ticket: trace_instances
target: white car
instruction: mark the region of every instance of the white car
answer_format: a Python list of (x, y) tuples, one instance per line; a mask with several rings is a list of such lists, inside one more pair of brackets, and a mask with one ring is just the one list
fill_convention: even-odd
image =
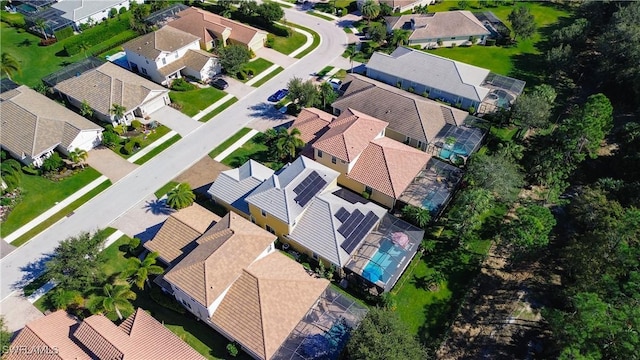
[(335, 78), (331, 78), (329, 81), (329, 82), (332, 86), (335, 91), (339, 91), (338, 90), (343, 82), (339, 79)]

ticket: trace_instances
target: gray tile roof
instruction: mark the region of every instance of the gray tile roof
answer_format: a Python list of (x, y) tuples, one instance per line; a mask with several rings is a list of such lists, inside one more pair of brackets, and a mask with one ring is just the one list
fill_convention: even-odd
[[(66, 13), (62, 16), (73, 21), (78, 21), (92, 15), (107, 9), (114, 8), (119, 9), (119, 5), (124, 1), (122, 0), (63, 0), (51, 6)], [(93, 19), (99, 22), (100, 19)]]
[(445, 58), (421, 51), (404, 47), (399, 47), (389, 55), (378, 52), (373, 54), (367, 65), (367, 76), (371, 75), (371, 71), (387, 74), (404, 79), (452, 94), (476, 101), (481, 102), (491, 90), (480, 85), (489, 74), (489, 70)]
[(1, 126), (1, 141), (3, 146), (17, 154), (23, 154), (33, 157), (39, 156), (45, 151), (53, 148), (59, 145), (68, 148), (81, 131), (91, 130), (102, 131), (101, 127), (79, 115), (41, 94), (25, 86), (21, 86), (13, 90), (3, 93), (0, 97), (0, 111), (2, 115)]
[(356, 74), (349, 74), (343, 82), (342, 88), (344, 92), (343, 96), (332, 104), (333, 108), (338, 109), (342, 112), (350, 108), (364, 113), (389, 123), (388, 129), (424, 142), (431, 142), (447, 124), (462, 125), (469, 116), (467, 112), (447, 106), (369, 78)]
[(445, 40), (452, 37), (479, 36), (491, 34), (478, 19), (470, 11), (446, 11), (429, 14), (417, 14), (405, 15), (394, 17), (385, 17), (385, 21), (392, 30), (399, 29), (414, 29), (409, 39), (413, 40), (432, 39), (440, 39)]
[(231, 205), (235, 208), (249, 215), (248, 203), (245, 200), (246, 196), (250, 193), (264, 181), (273, 175), (274, 171), (253, 160), (249, 160), (239, 168), (223, 171), (209, 189), (208, 192), (212, 197), (217, 198)]
[(157, 59), (160, 54), (164, 52), (173, 52), (189, 44), (199, 40), (200, 38), (191, 34), (175, 28), (165, 26), (158, 30), (138, 37), (126, 43), (122, 46), (124, 49), (140, 55), (148, 59), (153, 60)]
[[(380, 218), (384, 216), (386, 210), (372, 202), (367, 201), (363, 198), (354, 204), (339, 197), (332, 193), (340, 188), (335, 188), (330, 191), (317, 195), (313, 201), (288, 237), (322, 257), (341, 267), (345, 266), (350, 259), (351, 254), (347, 253), (341, 246), (345, 238), (337, 231), (342, 223), (333, 215), (342, 207), (350, 213), (357, 209), (364, 214), (367, 214), (370, 210)], [(376, 222), (369, 231), (377, 227)], [(354, 252), (359, 247), (355, 246)], [(359, 196), (354, 194), (354, 198)]]
[(107, 115), (113, 103), (125, 106), (127, 112), (132, 111), (147, 101), (167, 93), (167, 89), (151, 81), (137, 75), (113, 63), (107, 62), (100, 66), (75, 77), (62, 81), (55, 86), (55, 90), (81, 101), (86, 100), (95, 111)]
[(305, 207), (301, 206), (294, 199), (296, 195), (293, 190), (301, 182), (314, 170), (328, 183), (323, 187), (322, 191), (332, 182), (338, 178), (339, 173), (304, 156), (300, 156), (295, 161), (276, 173), (266, 180), (246, 197), (246, 202), (250, 204), (254, 205), (287, 224), (292, 224), (297, 217), (304, 211)]

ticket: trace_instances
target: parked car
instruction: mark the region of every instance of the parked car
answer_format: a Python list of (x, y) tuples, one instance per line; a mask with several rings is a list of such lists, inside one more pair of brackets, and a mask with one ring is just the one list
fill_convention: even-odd
[(288, 94), (288, 89), (281, 89), (277, 91), (268, 98), (268, 101), (273, 102), (277, 102), (285, 98)]
[(212, 81), (211, 85), (216, 88), (222, 90), (226, 89), (229, 85), (224, 79), (220, 78), (217, 78)]
[(338, 91), (342, 84), (342, 81), (336, 78), (331, 78), (329, 81), (334, 90), (334, 91)]

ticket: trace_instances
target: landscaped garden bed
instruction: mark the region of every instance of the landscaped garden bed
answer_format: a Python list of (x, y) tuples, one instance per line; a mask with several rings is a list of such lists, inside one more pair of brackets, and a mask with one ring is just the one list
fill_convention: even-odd
[(109, 125), (105, 126), (105, 131), (103, 134), (103, 144), (124, 158), (128, 158), (140, 150), (167, 134), (171, 130), (163, 125), (159, 125), (155, 122), (145, 126), (135, 119), (130, 126), (125, 126), (121, 125), (116, 127)]

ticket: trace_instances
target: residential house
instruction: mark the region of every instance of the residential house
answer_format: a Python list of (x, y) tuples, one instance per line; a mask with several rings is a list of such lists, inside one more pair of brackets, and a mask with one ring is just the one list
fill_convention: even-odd
[(328, 130), (328, 126), (335, 118), (334, 116), (316, 108), (303, 108), (300, 112), (291, 128), (296, 128), (300, 130), (300, 138), (306, 145), (300, 154), (310, 158), (314, 158), (312, 143), (316, 140)]
[[(407, 241), (395, 248), (393, 265), (386, 261), (383, 269), (391, 275), (382, 279), (373, 275), (368, 278), (362, 274), (367, 264), (362, 263), (363, 259), (374, 263), (367, 269), (377, 273), (381, 271), (371, 270), (383, 254), (374, 256), (376, 252), (371, 250), (381, 245), (389, 227), (380, 227), (387, 211), (377, 204), (338, 186), (336, 181), (340, 173), (301, 155), (293, 162), (274, 174), (252, 190), (241, 196), (247, 204), (249, 211), (246, 215), (259, 226), (275, 234), (289, 247), (329, 266), (346, 271), (352, 260), (360, 263), (349, 272), (355, 274), (360, 280), (367, 279), (369, 286), (376, 286), (381, 291), (388, 291), (393, 285), (406, 266), (405, 260), (410, 262), (422, 238), (411, 231), (406, 236)], [(241, 181), (226, 181), (224, 186), (212, 186), (209, 192), (217, 203), (228, 192), (237, 193), (246, 188)], [(388, 221), (399, 224), (400, 228), (411, 229), (420, 232), (408, 224), (394, 217)], [(352, 258), (357, 254), (370, 257)], [(397, 227), (393, 232), (401, 232)]]
[[(83, 101), (87, 102), (94, 112), (94, 116), (103, 121), (116, 124), (121, 123), (129, 124), (135, 117), (143, 118), (170, 103), (169, 91), (165, 88), (112, 63), (107, 62), (99, 66), (57, 83), (54, 88), (62, 97), (78, 109), (82, 106)], [(125, 107), (124, 115), (118, 119), (111, 111), (114, 104)]]
[(98, 1), (90, 0), (62, 0), (51, 6), (52, 8), (63, 12), (62, 17), (73, 22), (73, 25), (76, 31), (80, 30), (80, 24), (88, 24), (90, 25), (98, 23), (109, 17), (109, 13), (112, 8), (114, 8), (119, 11), (123, 7), (127, 9), (129, 8), (131, 2), (138, 2), (135, 0), (102, 0)]
[(3, 357), (7, 360), (38, 359), (75, 359), (79, 360), (100, 359), (144, 359), (171, 360), (175, 359), (194, 360), (204, 360), (204, 357), (150, 315), (144, 310), (139, 308), (118, 326), (102, 315), (92, 315), (81, 321), (64, 311), (60, 310), (30, 322), (20, 331)]
[[(434, 4), (437, 0), (379, 0), (378, 2), (381, 4), (385, 4), (389, 6), (396, 12), (409, 12), (415, 8), (418, 7)], [(357, 4), (359, 9), (361, 9), (366, 0), (357, 0)]]
[(56, 149), (65, 155), (77, 148), (88, 151), (101, 143), (103, 128), (39, 93), (23, 85), (0, 93), (0, 111), (2, 115), (1, 124), (0, 146), (26, 165), (40, 166)]
[[(221, 219), (211, 221), (208, 226), (204, 227), (214, 216), (206, 217), (202, 208), (195, 210), (188, 208), (172, 214), (162, 226), (157, 236), (144, 245), (147, 249), (159, 252), (161, 260), (167, 263), (170, 267), (159, 282), (186, 308), (199, 319), (232, 341), (238, 342), (244, 351), (256, 359), (272, 359), (291, 337), (301, 336), (293, 330), (315, 309), (324, 305), (329, 282), (309, 275), (300, 264), (274, 249), (275, 235), (269, 233), (235, 213), (231, 212)], [(355, 319), (351, 326), (358, 325)]]
[(442, 101), (470, 111), (484, 113), (494, 111), (498, 108), (509, 108), (513, 102), (522, 92), (525, 85), (523, 81), (491, 73), (490, 70), (449, 59), (407, 47), (399, 47), (389, 55), (378, 52), (374, 53), (367, 64), (366, 75), (371, 78), (393, 86), (397, 86), (407, 90), (411, 89), (414, 93), (426, 95), (430, 98)]
[(175, 19), (167, 23), (168, 26), (187, 32), (200, 38), (200, 44), (203, 49), (209, 50), (217, 46), (226, 46), (232, 44), (245, 46), (254, 52), (263, 47), (266, 41), (267, 32), (258, 29), (250, 26), (207, 11), (199, 8), (192, 7), (176, 14)]
[(466, 124), (477, 122), (477, 118), (464, 111), (427, 99), (423, 97), (357, 74), (349, 74), (345, 79), (341, 87), (342, 96), (332, 103), (334, 114), (338, 115), (347, 110), (357, 111), (388, 123), (384, 136), (422, 150), (434, 155), (440, 156), (441, 150), (446, 147), (455, 148), (458, 155), (466, 157), (478, 148), (484, 133), (480, 130)]
[(408, 45), (412, 46), (418, 45), (424, 48), (434, 48), (444, 46), (461, 45), (484, 44), (486, 39), (492, 34), (475, 15), (468, 11), (447, 11), (427, 14), (415, 14), (386, 17), (384, 18), (389, 34), (394, 30), (407, 30), (411, 32)]
[(185, 76), (189, 76), (202, 81), (207, 81), (222, 71), (218, 58), (214, 55), (200, 49), (200, 38), (189, 33), (170, 27), (165, 26), (158, 30), (131, 40), (123, 45), (130, 68), (133, 72), (139, 73), (162, 85), (170, 85), (171, 80)]
[[(339, 184), (357, 193), (362, 194), (387, 207), (393, 208), (396, 201), (418, 173), (422, 170), (431, 156), (424, 152), (384, 136), (388, 123), (352, 109), (347, 109), (340, 114), (337, 119), (327, 125), (323, 135), (311, 140), (313, 155), (314, 160), (341, 173), (338, 179)], [(292, 127), (297, 127), (298, 122), (309, 122), (300, 116), (294, 122)], [(318, 126), (324, 122), (316, 120)], [(303, 132), (301, 136), (310, 137)], [(314, 108), (314, 112), (321, 111)], [(314, 126), (305, 126), (312, 129)]]

